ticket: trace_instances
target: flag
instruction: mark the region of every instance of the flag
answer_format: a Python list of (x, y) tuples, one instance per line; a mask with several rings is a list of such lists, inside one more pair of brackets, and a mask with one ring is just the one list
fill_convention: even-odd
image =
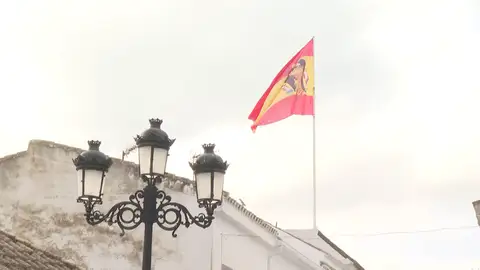
[(312, 38), (281, 70), (275, 77), (266, 91), (257, 103), (248, 118), (253, 121), (251, 128), (254, 133), (258, 126), (271, 124), (287, 118), (292, 115), (314, 115), (314, 39)]

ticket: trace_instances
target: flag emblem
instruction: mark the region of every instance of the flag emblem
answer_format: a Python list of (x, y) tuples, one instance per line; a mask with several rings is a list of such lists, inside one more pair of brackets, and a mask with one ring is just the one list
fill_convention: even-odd
[(258, 126), (270, 124), (284, 119), (292, 115), (314, 115), (314, 56), (313, 52), (314, 44), (312, 39), (284, 66), (271, 83), (269, 87), (258, 102), (250, 114), (249, 119), (253, 121), (252, 128), (254, 132)]

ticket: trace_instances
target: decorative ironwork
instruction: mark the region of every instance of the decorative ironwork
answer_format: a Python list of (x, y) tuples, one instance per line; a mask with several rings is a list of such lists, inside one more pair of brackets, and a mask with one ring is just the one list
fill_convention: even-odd
[[(136, 145), (129, 148), (122, 152), (122, 161), (132, 150), (139, 148), (139, 171), (141, 178), (146, 184), (144, 188), (129, 196), (129, 200), (120, 202), (114, 205), (105, 214), (94, 208), (102, 203), (104, 182), (106, 173), (113, 163), (109, 157), (99, 151), (100, 141), (89, 141), (89, 150), (81, 153), (73, 162), (76, 167), (80, 192), (76, 202), (84, 203), (87, 224), (96, 225), (106, 221), (109, 226), (116, 224), (121, 230), (121, 236), (125, 236), (125, 230), (133, 230), (143, 223), (145, 228), (144, 236), (142, 270), (150, 270), (152, 263), (152, 252), (153, 224), (157, 224), (161, 229), (171, 232), (173, 237), (177, 237), (176, 232), (180, 226), (190, 227), (193, 223), (202, 228), (208, 228), (213, 222), (213, 212), (222, 202), (222, 198), (224, 175), (229, 164), (214, 153), (215, 144), (207, 144), (203, 145), (205, 153), (190, 162), (196, 180), (199, 173), (206, 176), (210, 175), (210, 183), (204, 183), (206, 188), (210, 187), (210, 193), (199, 198), (197, 193), (197, 200), (200, 208), (205, 208), (206, 212), (193, 216), (185, 206), (176, 202), (172, 202), (172, 198), (163, 191), (159, 190), (155, 185), (164, 181), (166, 163), (168, 156), (168, 151), (176, 139), (170, 139), (167, 133), (160, 128), (163, 121), (157, 118), (149, 119), (150, 127), (134, 138)], [(98, 193), (91, 190), (96, 187), (98, 188)]]
[[(164, 191), (158, 190), (156, 198), (160, 200), (160, 202), (156, 210), (157, 215), (156, 224), (161, 228), (167, 231), (172, 231), (172, 236), (175, 237), (177, 236), (176, 232), (180, 225), (184, 225), (187, 229), (190, 225), (194, 224), (202, 228), (207, 228), (211, 225), (214, 218), (212, 214), (207, 214), (201, 213), (194, 217), (185, 206), (181, 204), (175, 202), (171, 202), (171, 196), (167, 195)], [(168, 217), (170, 215), (173, 219)]]
[[(93, 225), (97, 225), (103, 222), (107, 222), (109, 226), (115, 224), (122, 230), (120, 236), (125, 236), (125, 230), (132, 230), (139, 226), (143, 222), (142, 220), (143, 208), (139, 200), (143, 198), (143, 190), (139, 190), (129, 197), (129, 201), (123, 201), (116, 204), (105, 214), (98, 210), (93, 210), (98, 203), (94, 201), (80, 201), (84, 203), (86, 213), (85, 214), (86, 220), (88, 224)], [(131, 213), (132, 217), (130, 218), (125, 214)]]
[[(85, 216), (88, 224), (95, 225), (105, 222), (110, 226), (115, 224), (120, 228), (121, 232), (120, 236), (125, 236), (125, 230), (133, 230), (142, 223), (150, 222), (155, 223), (164, 230), (171, 231), (173, 237), (177, 237), (176, 231), (181, 226), (189, 227), (194, 224), (202, 228), (207, 228), (211, 225), (214, 218), (213, 213), (201, 213), (196, 216), (192, 215), (188, 209), (183, 205), (179, 203), (171, 201), (171, 196), (160, 190), (153, 184), (148, 184), (143, 190), (139, 190), (130, 196), (128, 201), (123, 201), (116, 204), (105, 214), (98, 210), (94, 210), (95, 206), (100, 203), (93, 201), (82, 201), (85, 207), (86, 212)], [(145, 211), (145, 204), (151, 201), (155, 203), (155, 211)], [(154, 200), (147, 198), (149, 196), (155, 196)]]

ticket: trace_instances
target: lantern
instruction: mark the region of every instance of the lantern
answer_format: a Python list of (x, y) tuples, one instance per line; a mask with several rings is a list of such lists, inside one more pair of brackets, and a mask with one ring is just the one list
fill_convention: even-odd
[(229, 165), (219, 156), (214, 153), (215, 144), (203, 144), (204, 153), (202, 155), (198, 156), (194, 163), (189, 163), (194, 173), (194, 177), (196, 182), (196, 186), (197, 200), (200, 205), (205, 207), (210, 205), (214, 207), (221, 205), (223, 197), (224, 177), (227, 169)]
[(165, 174), (168, 152), (175, 139), (169, 139), (168, 135), (160, 128), (163, 121), (159, 119), (150, 119), (150, 128), (144, 131), (141, 135), (137, 135), (135, 139), (136, 142), (139, 160), (139, 165), (140, 175), (149, 177), (162, 176)]
[(112, 164), (112, 160), (103, 153), (99, 151), (100, 141), (90, 140), (92, 141), (88, 141), (89, 150), (81, 153), (77, 158), (73, 159), (73, 162), (76, 167), (78, 184), (78, 197), (77, 201), (93, 201), (101, 204), (103, 195), (106, 175)]

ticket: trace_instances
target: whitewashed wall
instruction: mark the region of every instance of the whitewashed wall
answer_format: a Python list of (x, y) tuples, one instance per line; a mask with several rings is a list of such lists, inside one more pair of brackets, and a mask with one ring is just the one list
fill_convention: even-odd
[[(0, 159), (0, 186), (2, 194), (0, 205), (1, 229), (32, 243), (84, 268), (108, 270), (140, 269), (142, 256), (143, 240), (143, 225), (132, 231), (127, 231), (124, 237), (119, 236), (120, 231), (116, 226), (98, 225), (94, 227), (87, 224), (83, 216), (84, 210), (83, 205), (76, 203), (77, 189), (76, 176), (72, 160), (79, 153), (79, 149), (59, 145), (42, 141), (31, 141), (26, 152)], [(172, 238), (170, 232), (164, 232), (159, 227), (154, 228), (153, 264), (155, 269), (170, 270), (204, 270), (211, 269), (220, 270), (222, 263), (236, 270), (294, 270), (309, 269), (300, 258), (284, 252), (278, 253), (281, 242), (273, 235), (225, 202), (212, 227), (207, 229), (195, 227), (178, 229), (178, 238)], [(99, 208), (106, 210), (116, 202), (128, 199), (129, 194), (142, 187), (142, 183), (137, 178), (134, 164), (115, 160), (106, 183), (104, 204)], [(192, 192), (190, 187), (175, 180), (172, 189), (182, 191), (178, 192), (166, 189), (174, 200), (184, 204), (195, 213), (199, 212), (195, 197), (187, 194)]]
[(223, 264), (233, 269), (271, 270), (306, 269), (304, 264), (297, 260), (292, 260), (281, 255), (278, 255), (278, 250), (277, 245), (272, 245), (265, 241), (257, 234), (249, 230), (243, 225), (234, 221), (232, 217), (228, 216), (225, 212), (218, 212), (219, 219), (213, 228), (214, 238), (214, 253), (213, 260), (216, 266), (213, 270), (221, 270), (220, 266)]
[[(316, 264), (327, 265), (332, 269), (345, 270), (354, 270), (356, 269), (353, 263), (349, 259), (344, 257), (336, 250), (317, 235), (318, 231), (316, 230), (288, 230), (286, 231), (279, 231), (279, 235), (287, 248), (302, 254), (308, 261)], [(303, 241), (308, 242), (317, 248), (315, 248), (306, 244)], [(297, 236), (295, 238), (291, 235)], [(304, 240), (300, 241), (298, 238)]]

